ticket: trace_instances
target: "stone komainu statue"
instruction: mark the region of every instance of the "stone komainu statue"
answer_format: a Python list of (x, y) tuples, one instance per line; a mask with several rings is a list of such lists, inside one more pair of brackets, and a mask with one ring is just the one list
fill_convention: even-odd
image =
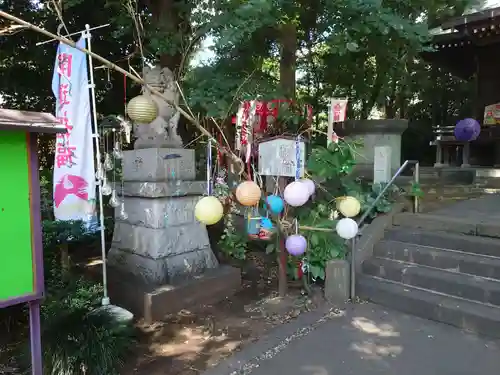
[[(134, 124), (134, 133), (137, 138), (134, 145), (135, 149), (171, 147), (172, 148), (182, 148), (182, 140), (177, 131), (178, 122), (181, 114), (172, 106), (168, 104), (161, 98), (152, 94), (145, 87), (142, 94), (148, 96), (157, 104), (158, 110), (158, 117), (149, 124)], [(170, 69), (156, 66), (152, 68), (145, 67), (143, 73), (144, 79), (147, 84), (156, 89), (173, 102), (178, 103), (179, 95), (174, 75)]]

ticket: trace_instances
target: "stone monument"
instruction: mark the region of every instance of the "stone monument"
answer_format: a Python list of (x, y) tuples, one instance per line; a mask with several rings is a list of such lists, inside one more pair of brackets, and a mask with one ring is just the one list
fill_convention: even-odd
[(408, 128), (408, 121), (403, 119), (381, 119), (379, 120), (354, 120), (346, 121), (343, 133), (349, 138), (362, 141), (363, 146), (357, 156), (357, 171), (367, 175), (372, 175), (374, 166), (375, 147), (386, 146), (391, 149), (390, 164), (392, 176), (402, 164), (401, 155), (401, 139), (403, 132)]
[[(144, 95), (150, 95), (158, 106), (158, 116), (151, 124), (135, 124), (134, 134), (137, 138), (132, 151), (125, 151), (123, 157), (123, 188), (122, 197), (128, 218), (120, 222), (119, 215), (115, 215), (116, 219), (112, 245), (108, 255), (108, 263), (110, 268), (124, 275), (129, 275), (142, 284), (150, 286), (146, 294), (157, 296), (190, 283), (210, 271), (221, 271), (218, 262), (210, 246), (206, 227), (194, 218), (194, 207), (206, 190), (206, 182), (195, 181), (195, 154), (193, 150), (182, 148), (182, 141), (177, 131), (178, 112), (159, 97), (152, 95), (145, 90)], [(175, 102), (178, 98), (178, 93), (172, 72), (166, 68), (145, 68), (144, 75), (145, 81)], [(138, 311), (153, 320), (165, 313), (172, 312), (172, 306), (183, 308), (179, 303), (180, 296), (171, 296), (161, 301), (168, 306), (151, 307), (155, 312)], [(225, 280), (226, 287), (239, 285), (239, 272), (226, 272), (225, 276), (230, 275), (230, 280)], [(200, 287), (205, 294), (210, 287), (205, 280), (205, 286)], [(133, 310), (135, 302), (131, 304), (124, 301), (126, 307)], [(151, 297), (144, 305), (153, 303)]]

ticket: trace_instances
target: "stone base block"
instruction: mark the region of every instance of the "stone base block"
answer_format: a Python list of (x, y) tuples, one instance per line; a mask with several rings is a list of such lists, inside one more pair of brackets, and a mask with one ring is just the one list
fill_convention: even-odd
[[(204, 230), (194, 216), (195, 207), (202, 196), (188, 196), (173, 198), (164, 197), (155, 199), (134, 197), (123, 197), (125, 210), (128, 215), (127, 220), (120, 220), (119, 213), (121, 207), (116, 207), (115, 217), (117, 222), (129, 224), (136, 226), (154, 229), (166, 229), (178, 226), (194, 225)], [(178, 231), (178, 228), (173, 230)]]
[[(109, 293), (112, 303), (131, 311), (138, 318), (142, 317), (147, 324), (163, 319), (168, 314), (175, 313), (183, 309), (195, 310), (205, 305), (219, 302), (240, 290), (241, 286), (241, 273), (239, 269), (228, 266), (222, 266), (185, 281), (178, 283), (167, 284), (159, 286), (152, 286), (123, 272), (112, 267), (108, 267), (108, 277)], [(101, 267), (97, 267), (93, 274), (98, 277)]]
[(205, 226), (197, 222), (180, 226), (176, 226), (156, 229), (133, 225), (123, 222), (116, 222), (113, 238), (112, 247), (135, 253), (135, 254), (156, 259), (204, 249), (210, 245), (207, 231)]
[(140, 149), (124, 151), (123, 164), (124, 181), (156, 182), (163, 182), (169, 180), (194, 180), (196, 175), (195, 164), (195, 154), (194, 150), (179, 148), (150, 148), (148, 149)]
[(142, 256), (132, 252), (114, 247), (111, 248), (108, 254), (108, 261), (109, 265), (135, 276), (144, 282), (158, 285), (169, 282), (176, 282), (196, 276), (207, 270), (218, 267), (218, 262), (209, 245), (204, 248), (155, 259), (147, 256)]
[(338, 306), (344, 304), (349, 300), (350, 288), (350, 265), (348, 261), (342, 260), (332, 260), (327, 263), (326, 269), (325, 288), (325, 299), (331, 303)]
[(157, 182), (124, 182), (121, 195), (133, 197), (154, 198), (191, 196), (196, 195), (201, 196), (207, 192), (207, 183), (203, 181), (187, 181), (175, 180), (177, 181)]

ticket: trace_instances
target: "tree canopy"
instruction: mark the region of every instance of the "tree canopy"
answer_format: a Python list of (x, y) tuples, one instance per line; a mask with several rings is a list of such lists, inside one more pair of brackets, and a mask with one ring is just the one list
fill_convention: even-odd
[[(427, 130), (434, 124), (448, 122), (469, 109), (471, 83), (463, 82), (423, 61), (418, 54), (424, 50), (429, 39), (429, 29), (450, 16), (461, 14), (471, 2), (466, 0), (247, 0), (39, 0), (0, 0), (0, 8), (54, 32), (62, 21), (57, 17), (56, 4), (60, 4), (64, 23), (70, 32), (82, 30), (87, 23), (93, 26), (110, 23), (109, 27), (93, 32), (93, 50), (128, 70), (130, 66), (139, 71), (143, 63), (159, 63), (175, 72), (193, 111), (222, 118), (234, 112), (239, 100), (247, 98), (297, 98), (312, 105), (316, 114), (325, 110), (328, 97), (350, 97), (349, 118), (366, 118), (375, 110), (389, 118), (409, 118)], [(43, 38), (35, 33), (22, 31), (0, 38), (0, 75), (3, 81), (0, 91), (6, 106), (27, 108), (35, 110), (52, 110), (53, 101), (50, 85), (56, 42), (35, 46)], [(113, 87), (106, 91), (107, 69), (96, 70), (99, 110), (106, 113), (123, 113), (123, 78), (114, 73), (110, 75)], [(206, 39), (212, 41), (211, 49), (215, 57), (209, 62), (196, 66), (190, 64)], [(129, 92), (139, 89), (131, 86)]]

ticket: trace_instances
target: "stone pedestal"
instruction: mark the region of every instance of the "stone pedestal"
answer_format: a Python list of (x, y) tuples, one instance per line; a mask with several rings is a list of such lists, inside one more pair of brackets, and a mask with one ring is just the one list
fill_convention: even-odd
[(391, 170), (394, 174), (402, 163), (401, 158), (401, 139), (402, 133), (408, 128), (408, 121), (396, 119), (385, 119), (381, 120), (353, 120), (345, 122), (345, 133), (350, 139), (359, 140), (363, 143), (363, 147), (359, 150), (359, 154), (357, 158), (357, 168), (368, 171), (373, 171), (375, 146), (389, 146), (391, 149)]
[(201, 306), (218, 302), (239, 290), (241, 283), (241, 274), (239, 269), (227, 266), (220, 267), (210, 245), (206, 228), (194, 218), (194, 207), (206, 190), (206, 182), (195, 181), (195, 159), (194, 150), (158, 148), (154, 149), (140, 149), (124, 152), (124, 182), (122, 197), (127, 218), (123, 220), (117, 211), (112, 245), (108, 255), (108, 275), (109, 293), (112, 302), (128, 309), (147, 323), (162, 319), (166, 314), (175, 313), (182, 309), (195, 310)]
[(343, 306), (349, 299), (350, 289), (350, 265), (348, 261), (344, 260), (331, 260), (327, 262), (325, 273), (326, 273), (324, 293), (325, 293), (325, 299), (331, 303), (336, 305), (339, 307)]
[(205, 226), (196, 221), (194, 214), (194, 207), (206, 189), (205, 182), (195, 181), (194, 150), (161, 148), (157, 149), (142, 149), (124, 152), (123, 169), (124, 177), (123, 198), (128, 219), (122, 221), (117, 214), (112, 246), (108, 255), (108, 262), (110, 266), (134, 275), (146, 283), (157, 285), (177, 282), (202, 273), (206, 270), (216, 268), (218, 263), (210, 247), (207, 231)]

